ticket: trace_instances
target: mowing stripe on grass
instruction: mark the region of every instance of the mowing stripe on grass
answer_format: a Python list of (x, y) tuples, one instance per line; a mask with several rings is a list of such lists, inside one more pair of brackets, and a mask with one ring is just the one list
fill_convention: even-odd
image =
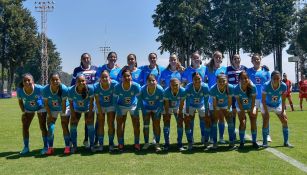
[[(307, 174), (307, 166), (304, 164), (298, 161), (293, 158), (288, 156), (281, 152), (273, 148), (266, 148), (265, 150), (273, 154), (283, 160), (287, 162), (296, 167), (302, 171), (306, 172)], [(252, 139), (250, 135), (246, 134), (246, 138), (250, 140)], [(238, 132), (237, 128), (236, 131), (237, 132)]]

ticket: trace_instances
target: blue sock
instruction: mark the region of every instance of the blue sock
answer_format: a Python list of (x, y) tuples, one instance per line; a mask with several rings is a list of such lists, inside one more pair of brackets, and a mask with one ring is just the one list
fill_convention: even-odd
[(267, 141), (268, 130), (270, 129), (267, 128), (262, 128), (263, 141), (263, 145), (267, 145), (268, 144)]
[(204, 137), (205, 135), (205, 121), (204, 120), (200, 118), (200, 123), (199, 124), (201, 132), (201, 137)]
[(104, 139), (104, 135), (98, 135), (98, 139), (99, 145), (102, 145), (103, 146)]
[(113, 135), (108, 135), (109, 141), (109, 145), (114, 145), (114, 135), (112, 134)]
[(49, 129), (48, 134), (48, 141), (49, 147), (53, 147), (54, 135), (55, 124), (52, 122), (51, 122), (48, 129)]
[(256, 143), (257, 139), (257, 130), (253, 130), (251, 131), (252, 137), (252, 142), (255, 143)]
[(144, 134), (144, 139), (145, 143), (149, 143), (149, 125), (144, 125), (143, 130), (144, 133), (147, 133), (146, 135)]
[(84, 139), (87, 140), (88, 140), (88, 130), (87, 125), (84, 126), (85, 134)]
[(288, 143), (288, 139), (289, 133), (288, 127), (283, 127), (283, 128), (282, 132), (283, 130), (284, 143)]
[(170, 131), (170, 127), (168, 126), (164, 126), (163, 131), (164, 133), (165, 143), (168, 144), (170, 143), (169, 138)]
[(223, 122), (218, 122), (219, 134), (219, 138), (223, 138), (224, 134), (225, 127), (225, 123)]
[(124, 145), (124, 139), (125, 138), (122, 137), (118, 138), (118, 143)]
[(218, 124), (214, 123), (211, 128), (212, 138), (214, 143), (217, 143), (217, 125)]
[(69, 146), (70, 146), (70, 136), (69, 135), (65, 135), (64, 138), (64, 142), (66, 147)]
[(232, 121), (228, 123), (228, 127), (229, 141), (230, 143), (234, 143), (234, 125)]
[(74, 147), (77, 147), (77, 126), (75, 125), (71, 125), (70, 129), (70, 133), (71, 141)]
[(43, 138), (42, 136), (44, 147), (44, 148), (48, 148), (48, 138), (49, 137), (45, 136)]
[(25, 138), (23, 139), (24, 147), (30, 148), (29, 147), (29, 138)]
[(185, 132), (187, 139), (188, 143), (192, 143), (192, 134), (191, 129), (187, 129), (186, 127)]
[(184, 128), (181, 128), (177, 127), (177, 142), (180, 146), (180, 143), (182, 146), (183, 129)]
[(90, 146), (93, 146), (94, 144), (95, 133), (95, 129), (93, 124), (88, 124), (90, 125), (87, 125), (89, 140), (90, 140)]
[(160, 135), (156, 135), (155, 133), (155, 137), (156, 143), (159, 143), (160, 141)]
[(134, 144), (139, 144), (139, 139), (140, 141), (139, 137), (136, 137), (135, 135), (134, 140)]
[(245, 130), (239, 130), (240, 143), (245, 143)]
[(205, 142), (208, 142), (209, 140), (210, 133), (211, 129), (209, 128), (205, 128), (204, 137)]

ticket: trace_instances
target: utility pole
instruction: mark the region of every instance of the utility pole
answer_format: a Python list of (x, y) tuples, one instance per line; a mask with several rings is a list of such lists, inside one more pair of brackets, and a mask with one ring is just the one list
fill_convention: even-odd
[(41, 14), (41, 73), (42, 71), (41, 81), (42, 85), (44, 85), (48, 84), (48, 52), (47, 45), (48, 39), (46, 34), (47, 32), (47, 14), (48, 12), (52, 12), (54, 9), (54, 1), (49, 1), (41, 0), (39, 1), (35, 1), (35, 8), (36, 12), (40, 12)]
[(101, 52), (103, 53), (105, 62), (106, 64), (107, 62), (106, 54), (111, 51), (110, 47), (108, 45), (107, 47), (105, 43), (105, 46), (101, 47), (99, 47)]

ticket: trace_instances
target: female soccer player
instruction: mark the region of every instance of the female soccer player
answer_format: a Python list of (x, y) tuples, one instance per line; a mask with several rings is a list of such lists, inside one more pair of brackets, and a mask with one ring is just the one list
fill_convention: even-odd
[(287, 147), (293, 147), (288, 141), (289, 130), (288, 129), (288, 121), (285, 110), (285, 102), (286, 96), (284, 93), (287, 89), (287, 88), (286, 84), (280, 81), (281, 79), (281, 75), (279, 71), (273, 71), (271, 75), (271, 81), (266, 82), (263, 86), (262, 93), (262, 103), (261, 110), (263, 117), (263, 127), (262, 131), (263, 137), (263, 146), (264, 148), (268, 147), (267, 137), (268, 131), (269, 119), (270, 117), (269, 112), (275, 112), (276, 114), (279, 118), (282, 124), (282, 129), (284, 140), (284, 146)]
[(47, 112), (48, 136), (48, 150), (46, 154), (51, 156), (54, 152), (53, 143), (54, 139), (54, 135), (55, 123), (59, 114), (61, 115), (61, 122), (63, 131), (63, 135), (65, 144), (64, 154), (69, 154), (70, 152), (70, 139), (68, 127), (69, 121), (69, 115), (70, 115), (68, 110), (66, 110), (66, 102), (68, 95), (68, 89), (65, 85), (61, 83), (60, 76), (58, 73), (52, 73), (49, 77), (49, 82), (50, 84), (45, 86), (43, 90), (43, 94), (45, 107)]
[(161, 113), (163, 110), (163, 94), (164, 90), (161, 86), (157, 84), (157, 81), (155, 75), (150, 74), (147, 78), (147, 85), (143, 86), (141, 90), (141, 94), (139, 99), (142, 100), (137, 104), (141, 105), (141, 107), (143, 114), (143, 127), (144, 139), (145, 143), (143, 147), (146, 150), (150, 146), (149, 141), (149, 131), (150, 119), (152, 120), (153, 124), (154, 140), (155, 138), (156, 143), (155, 148), (157, 152), (162, 150), (161, 149), (159, 144), (160, 140), (160, 136), (161, 130), (160, 125)]
[(139, 78), (141, 71), (141, 69), (138, 69), (137, 65), (137, 61), (136, 56), (135, 54), (129, 54), (127, 57), (127, 65), (122, 68), (117, 77), (117, 81), (120, 82), (122, 81), (122, 71), (125, 69), (129, 69), (131, 71), (132, 77), (132, 81), (138, 83), (139, 83)]
[(137, 97), (138, 98), (140, 94), (141, 88), (138, 83), (132, 82), (131, 72), (129, 69), (125, 69), (122, 73), (122, 82), (115, 86), (113, 94), (114, 98), (114, 105), (116, 109), (117, 114), (116, 118), (117, 124), (117, 135), (119, 146), (118, 144), (118, 149), (123, 152), (124, 146), (124, 134), (125, 124), (127, 116), (127, 112), (129, 111), (131, 116), (134, 132), (134, 147), (136, 151), (140, 151), (139, 137), (140, 135), (140, 124), (138, 110), (137, 105), (138, 101)]
[[(75, 85), (76, 81), (76, 77), (81, 74), (83, 74), (85, 77), (86, 78), (86, 82), (88, 85), (93, 84), (97, 81), (96, 77), (95, 77), (97, 69), (97, 67), (91, 64), (91, 55), (88, 53), (83, 53), (81, 56), (80, 66), (75, 68), (73, 72), (73, 78), (71, 84), (71, 86)], [(88, 137), (88, 130), (85, 124), (84, 131), (85, 129), (85, 134), (83, 143), (86, 148), (89, 148)]]
[(212, 127), (211, 126), (212, 132), (211, 130), (213, 141), (213, 149), (217, 149), (217, 132), (216, 128), (218, 119), (219, 120), (224, 120), (225, 117), (228, 125), (229, 143), (230, 150), (235, 148), (234, 139), (234, 130), (235, 130), (233, 122), (233, 117), (230, 108), (232, 104), (233, 88), (233, 86), (227, 82), (227, 76), (224, 74), (219, 74), (217, 77), (217, 82), (210, 90), (210, 95), (213, 100), (213, 104), (211, 105), (210, 103), (210, 110), (214, 111)]
[[(256, 104), (256, 116), (258, 116), (258, 108), (259, 110), (261, 106), (262, 94), (261, 96), (262, 87), (264, 84), (266, 82), (270, 80), (270, 73), (267, 67), (265, 66), (261, 66), (261, 56), (258, 54), (253, 54), (251, 58), (251, 61), (253, 65), (253, 67), (247, 69), (247, 73), (251, 81), (256, 85), (257, 93), (255, 104)], [(270, 136), (268, 132), (268, 141), (270, 142), (272, 141)]]
[[(185, 91), (186, 93), (186, 117), (185, 117), (187, 125), (186, 126), (186, 132), (187, 134), (187, 130), (192, 129), (190, 125), (194, 121), (196, 110), (198, 113), (200, 122), (203, 123), (200, 128), (201, 130), (201, 135), (202, 139), (200, 140), (206, 141), (208, 142), (210, 131), (205, 129), (205, 119), (208, 124), (210, 121), (208, 111), (209, 111), (208, 102), (209, 94), (209, 90), (208, 85), (202, 82), (202, 77), (200, 73), (196, 72), (192, 73), (193, 83), (189, 83), (186, 87)], [(188, 149), (192, 149), (191, 144)]]
[[(164, 127), (163, 129), (165, 141), (164, 150), (168, 150), (170, 142), (169, 140), (170, 126), (171, 115), (174, 114), (177, 124), (177, 144), (178, 148), (180, 151), (184, 151), (184, 148), (182, 143), (183, 129), (183, 109), (185, 97), (185, 91), (183, 87), (180, 87), (180, 82), (177, 78), (173, 78), (170, 83), (170, 87), (167, 88), (164, 93), (164, 108), (163, 117)], [(193, 142), (191, 141), (193, 140), (188, 140), (189, 143)]]
[(142, 70), (140, 74), (139, 84), (142, 86), (146, 84), (146, 79), (149, 74), (152, 74), (156, 76), (156, 80), (160, 81), (159, 80), (162, 72), (165, 68), (157, 64), (157, 54), (155, 53), (150, 53), (148, 56), (149, 65), (143, 66), (140, 67), (141, 71)]
[(169, 64), (166, 69), (163, 70), (161, 74), (160, 81), (159, 79), (159, 84), (165, 89), (170, 86), (170, 81), (172, 78), (176, 78), (180, 80), (181, 78), (181, 71), (182, 73), (181, 64), (179, 62), (176, 54), (172, 54), (169, 58)]
[(113, 153), (114, 147), (114, 142), (115, 128), (114, 124), (115, 116), (115, 108), (113, 105), (113, 94), (115, 86), (118, 84), (117, 81), (113, 80), (110, 79), (109, 73), (106, 69), (101, 73), (100, 82), (98, 82), (94, 85), (95, 93), (95, 98), (97, 109), (97, 113), (98, 127), (97, 132), (99, 145), (100, 145), (97, 150), (99, 151), (103, 151), (104, 129), (105, 118), (105, 114), (107, 114), (108, 133), (109, 143), (109, 151)]
[[(292, 93), (292, 82), (288, 79), (287, 78), (287, 74), (285, 73), (283, 73), (283, 77), (282, 81), (287, 85), (287, 91), (285, 93), (286, 97), (288, 100), (292, 111), (294, 111), (294, 109), (293, 105), (291, 91)], [(286, 110), (286, 105), (285, 108)]]
[(94, 138), (95, 134), (94, 123), (93, 103), (94, 99), (94, 89), (92, 85), (87, 85), (86, 82), (86, 77), (82, 74), (81, 74), (77, 76), (76, 81), (76, 85), (72, 86), (69, 90), (69, 98), (71, 114), (70, 127), (70, 132), (71, 140), (72, 144), (71, 153), (75, 153), (77, 150), (77, 127), (82, 114), (83, 112), (85, 116), (85, 121), (88, 131), (90, 146), (91, 151), (94, 152), (95, 151), (94, 144)]
[(299, 83), (299, 92), (300, 106), (301, 112), (303, 109), (303, 108), (302, 104), (304, 97), (307, 102), (307, 81), (305, 75), (302, 75), (301, 77), (301, 81)]
[[(212, 88), (213, 85), (217, 83), (217, 79), (216, 77), (221, 73), (226, 73), (226, 68), (225, 66), (221, 66), (223, 57), (221, 52), (217, 51), (213, 53), (213, 56), (209, 62), (206, 66), (205, 79), (208, 84), (209, 88)], [(220, 118), (218, 122), (219, 134), (219, 142), (221, 143), (225, 143), (224, 138), (223, 138), (225, 126), (223, 116), (220, 116)], [(209, 104), (212, 105), (213, 101), (209, 96)], [(213, 128), (210, 129), (213, 131)], [(214, 126), (213, 124), (212, 126)]]
[(36, 111), (38, 116), (40, 128), (41, 129), (44, 146), (41, 152), (42, 155), (46, 154), (47, 150), (48, 150), (47, 135), (46, 117), (47, 113), (45, 111), (43, 104), (42, 95), (42, 91), (43, 87), (34, 83), (34, 80), (32, 75), (28, 73), (22, 75), (22, 81), (19, 86), (17, 90), (17, 94), (19, 106), (22, 112), (22, 123), (23, 137), (24, 147), (20, 154), (23, 155), (27, 154), (30, 150), (29, 149), (29, 128), (34, 116)]
[(248, 114), (250, 119), (251, 125), (252, 143), (254, 148), (259, 148), (259, 147), (256, 141), (257, 137), (257, 128), (256, 123), (257, 119), (255, 114), (256, 114), (255, 100), (256, 98), (256, 85), (252, 84), (246, 72), (242, 71), (239, 75), (238, 80), (239, 78), (239, 83), (235, 88), (234, 92), (236, 100), (236, 107), (238, 112), (240, 123), (239, 130), (240, 144), (240, 148), (243, 148), (245, 143), (246, 118), (246, 113)]
[(104, 70), (107, 70), (109, 72), (110, 76), (111, 79), (113, 80), (117, 80), (117, 77), (121, 69), (122, 68), (120, 68), (116, 65), (117, 57), (117, 53), (115, 52), (109, 52), (107, 58), (108, 63), (106, 64), (105, 64), (97, 69), (96, 76), (97, 81), (100, 78), (101, 74)]

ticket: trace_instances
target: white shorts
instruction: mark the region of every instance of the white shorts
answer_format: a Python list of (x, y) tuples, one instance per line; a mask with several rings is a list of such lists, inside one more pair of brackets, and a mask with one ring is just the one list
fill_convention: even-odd
[(129, 110), (131, 116), (139, 117), (139, 112), (140, 111), (136, 110), (136, 105), (128, 107), (123, 106), (119, 106), (119, 111), (117, 111), (117, 116), (120, 117), (124, 115), (128, 115), (127, 114)]
[[(227, 106), (223, 107), (216, 107), (217, 110), (222, 109), (227, 109), (229, 107)], [(213, 104), (212, 103), (210, 104), (209, 102), (209, 110), (211, 110), (212, 112), (213, 108)], [(232, 109), (231, 107), (230, 109)]]
[[(176, 112), (178, 112), (178, 108), (169, 108), (168, 114), (178, 113)], [(162, 113), (162, 114), (166, 114), (165, 108)]]
[(51, 111), (51, 114), (53, 118), (57, 118), (59, 114), (62, 116), (64, 116), (68, 118), (70, 117), (70, 111), (69, 107), (67, 107), (64, 115), (61, 114), (62, 111)]
[[(106, 107), (101, 106), (102, 113), (115, 112), (115, 107), (114, 106)], [(98, 113), (98, 109), (95, 105), (95, 112)]]
[(256, 99), (255, 101), (255, 105), (257, 109), (261, 108), (261, 99)]
[[(238, 113), (241, 111), (239, 107), (237, 105), (236, 109)], [(254, 113), (256, 113), (256, 109), (257, 109), (255, 105), (253, 109), (252, 109)], [(244, 110), (245, 112), (249, 112), (251, 110)]]
[(196, 110), (199, 114), (199, 117), (204, 117), (205, 115), (205, 107), (203, 106), (199, 108), (195, 108), (191, 106), (189, 108), (189, 113), (186, 112), (186, 109), (184, 110), (186, 115), (193, 116), (196, 112)]
[[(271, 107), (267, 106), (268, 112), (275, 112), (275, 114), (280, 115), (282, 111), (282, 105), (281, 104), (277, 107)], [(265, 113), (263, 105), (261, 103), (261, 112), (264, 114)], [(285, 110), (284, 113), (285, 115)]]
[(41, 108), (43, 109), (39, 109), (38, 111), (30, 111), (25, 109), (25, 112), (28, 113), (35, 113), (35, 112), (39, 113), (46, 112), (46, 109), (45, 108)]

